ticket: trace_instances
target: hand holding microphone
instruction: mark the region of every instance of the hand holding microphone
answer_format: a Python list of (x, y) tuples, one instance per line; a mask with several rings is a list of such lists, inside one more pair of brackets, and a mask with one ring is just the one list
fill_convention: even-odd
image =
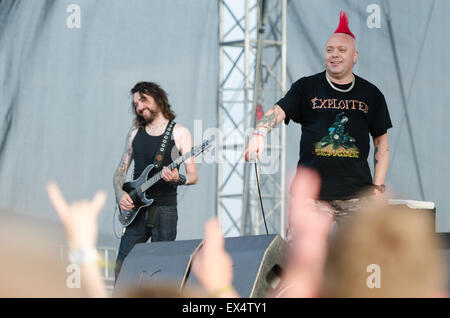
[(264, 149), (265, 137), (264, 139), (265, 136), (260, 133), (254, 133), (247, 146), (244, 155), (245, 160), (248, 161), (252, 162), (256, 162), (259, 160), (261, 160), (261, 156)]
[(251, 163), (255, 162), (256, 163), (259, 161), (257, 155), (257, 154), (258, 153), (254, 152), (250, 154), (250, 158), (249, 162)]

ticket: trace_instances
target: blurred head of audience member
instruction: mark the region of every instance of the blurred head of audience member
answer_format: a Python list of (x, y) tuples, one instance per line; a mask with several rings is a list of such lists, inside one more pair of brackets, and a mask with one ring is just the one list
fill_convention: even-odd
[(138, 286), (131, 287), (120, 292), (114, 297), (123, 298), (203, 298), (210, 297), (209, 295), (198, 288), (188, 287), (181, 289), (178, 285), (170, 281), (166, 281), (161, 283), (154, 283), (146, 285)]
[(33, 221), (28, 217), (24, 217), (17, 214), (4, 212), (0, 224), (0, 253), (2, 260), (0, 267), (0, 298), (53, 297), (87, 297), (83, 288), (69, 288), (67, 282), (73, 272), (67, 272), (60, 254), (60, 237), (54, 227), (48, 226), (41, 222)]
[(374, 205), (365, 207), (338, 230), (330, 243), (324, 273), (321, 290), (321, 297), (435, 297), (446, 296), (446, 286), (447, 282), (446, 263), (441, 249), (442, 245), (435, 234), (433, 219), (428, 212), (421, 210), (415, 211), (404, 206), (390, 206), (385, 203), (378, 202)]

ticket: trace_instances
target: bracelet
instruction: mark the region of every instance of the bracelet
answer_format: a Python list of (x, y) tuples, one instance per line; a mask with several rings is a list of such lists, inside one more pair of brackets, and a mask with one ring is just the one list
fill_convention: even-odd
[(221, 288), (212, 293), (212, 297), (216, 297), (216, 298), (220, 296), (220, 295), (228, 292), (232, 292), (236, 293), (236, 291), (232, 284), (231, 286), (231, 284), (225, 286)]
[(267, 135), (265, 131), (259, 129), (255, 129), (257, 130), (254, 130), (253, 134), (260, 134), (265, 137), (267, 136), (265, 135)]
[(255, 132), (251, 135), (255, 135), (264, 137), (266, 136), (260, 133), (255, 133)]
[(78, 265), (82, 265), (86, 263), (93, 262), (97, 262), (98, 260), (98, 254), (96, 249), (91, 247), (87, 248), (82, 248), (70, 249), (68, 253), (68, 256), (70, 263)]
[(384, 184), (378, 185), (373, 184), (373, 187), (379, 191), (380, 193), (384, 193), (386, 188), (386, 186)]
[(187, 179), (184, 175), (180, 174), (179, 173), (179, 177), (178, 181), (174, 182), (173, 185), (177, 186), (181, 185), (185, 185), (187, 183)]
[(263, 130), (257, 129), (253, 132), (253, 135), (257, 135), (261, 136), (266, 137), (267, 135)]

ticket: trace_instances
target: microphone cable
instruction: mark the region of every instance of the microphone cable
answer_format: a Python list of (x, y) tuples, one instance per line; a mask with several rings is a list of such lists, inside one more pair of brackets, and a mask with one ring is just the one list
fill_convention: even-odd
[[(261, 193), (259, 181), (257, 165), (258, 160), (257, 157), (256, 158), (254, 161), (255, 170), (256, 180), (258, 191), (260, 201), (261, 209), (265, 227), (266, 233), (266, 235), (270, 235), (269, 234), (267, 226), (265, 214), (263, 205)], [(255, 154), (256, 156), (256, 153)]]

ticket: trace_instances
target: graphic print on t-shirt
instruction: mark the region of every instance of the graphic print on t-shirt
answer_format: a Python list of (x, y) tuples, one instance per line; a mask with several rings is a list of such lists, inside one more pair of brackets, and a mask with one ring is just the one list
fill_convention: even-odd
[(328, 131), (329, 131), (328, 135), (324, 136), (320, 141), (315, 144), (315, 149), (314, 151), (317, 156), (349, 157), (354, 158), (359, 158), (359, 149), (355, 146), (356, 139), (345, 132), (344, 125), (349, 121), (348, 117), (344, 115), (344, 112), (337, 115), (334, 123), (329, 127)]

